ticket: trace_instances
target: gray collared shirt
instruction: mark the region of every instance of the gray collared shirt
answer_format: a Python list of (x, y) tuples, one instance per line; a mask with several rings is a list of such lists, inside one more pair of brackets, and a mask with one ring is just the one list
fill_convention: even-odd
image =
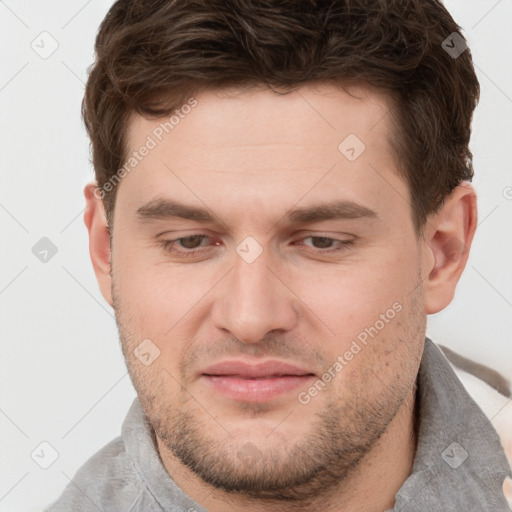
[[(395, 496), (394, 512), (508, 512), (508, 508), (502, 492), (502, 484), (510, 469), (496, 432), (488, 419), (466, 391), (439, 349), (430, 339), (426, 338), (424, 351), (417, 380), (418, 438), (412, 472)], [(162, 463), (157, 450), (154, 432), (141, 407), (139, 401), (135, 399), (123, 423), (121, 436), (110, 442), (83, 465), (57, 501), (48, 508), (46, 512), (96, 512), (100, 511), (139, 512), (208, 512), (194, 501), (170, 478)]]

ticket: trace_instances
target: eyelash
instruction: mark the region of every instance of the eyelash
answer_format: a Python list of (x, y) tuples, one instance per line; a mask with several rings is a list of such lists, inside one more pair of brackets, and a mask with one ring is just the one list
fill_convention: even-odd
[[(207, 235), (197, 234), (179, 238), (172, 240), (163, 240), (158, 243), (166, 251), (174, 255), (178, 255), (188, 257), (192, 257), (203, 251), (201, 248), (181, 251), (175, 250), (173, 245), (182, 240), (197, 237), (201, 237), (204, 239), (210, 238)], [(345, 241), (329, 237), (317, 236), (310, 235), (300, 240), (304, 240), (309, 238), (314, 239), (323, 239), (335, 242), (339, 242), (341, 244), (335, 249), (325, 249), (327, 250), (317, 249), (320, 254), (329, 254), (340, 253), (348, 250), (353, 245), (354, 241), (350, 240)], [(311, 250), (315, 250), (315, 248), (310, 248)]]

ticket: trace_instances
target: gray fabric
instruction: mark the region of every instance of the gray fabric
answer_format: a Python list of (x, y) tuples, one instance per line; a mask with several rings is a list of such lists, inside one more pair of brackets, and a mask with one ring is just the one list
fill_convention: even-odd
[[(492, 425), (461, 384), (451, 367), (435, 344), (427, 337), (418, 379), (419, 437), (412, 472), (396, 495), (393, 512), (423, 512), (427, 511), (460, 512), (505, 512), (509, 510), (502, 493), (502, 483), (510, 470), (498, 436)], [(153, 431), (140, 406), (139, 400), (135, 399), (122, 426), (122, 435), (105, 446), (81, 467), (58, 500), (48, 508), (46, 512), (163, 512), (208, 512), (180, 489), (168, 475), (159, 457)], [(466, 454), (467, 458), (458, 466)]]
[[(511, 472), (497, 433), (491, 423), (467, 392), (437, 346), (427, 338), (418, 378), (418, 394), (420, 417), (418, 443), (412, 473), (396, 495), (393, 512), (423, 512), (429, 510), (437, 510), (445, 512), (502, 512), (509, 511), (502, 490), (503, 479)], [(465, 451), (468, 458), (457, 467), (451, 467), (447, 460), (454, 466), (459, 453), (465, 456)], [(451, 448), (452, 442), (460, 445)]]

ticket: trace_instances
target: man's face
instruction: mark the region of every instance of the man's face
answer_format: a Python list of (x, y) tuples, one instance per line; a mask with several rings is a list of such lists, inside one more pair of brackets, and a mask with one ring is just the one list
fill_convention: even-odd
[[(353, 96), (334, 86), (316, 84), (282, 96), (267, 90), (197, 94), (197, 103), (160, 142), (155, 135), (162, 120), (131, 119), (129, 141), (129, 154), (145, 145), (149, 135), (157, 144), (119, 184), (112, 234), (113, 300), (127, 364), (142, 405), (157, 434), (161, 450), (219, 488), (261, 496), (283, 495), (283, 489), (316, 489), (347, 474), (374, 445), (412, 391), (423, 347), (426, 318), (422, 300), (421, 271), (424, 254), (413, 227), (408, 186), (396, 173), (397, 164), (387, 141), (391, 131), (386, 97), (363, 85), (349, 90)], [(211, 218), (173, 216), (170, 202), (205, 211)], [(332, 217), (323, 207), (339, 202), (345, 202)]]

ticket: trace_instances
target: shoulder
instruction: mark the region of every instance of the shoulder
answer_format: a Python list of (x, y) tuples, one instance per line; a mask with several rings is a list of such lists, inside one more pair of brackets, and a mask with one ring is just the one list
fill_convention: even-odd
[[(468, 393), (473, 399), (491, 422), (499, 436), (501, 444), (512, 471), (512, 382), (495, 370), (465, 357), (442, 345), (438, 345)], [(512, 509), (512, 483), (503, 488)]]
[(442, 345), (438, 345), (444, 355), (469, 394), (489, 419), (498, 433), (503, 447), (512, 467), (512, 384), (507, 378), (494, 369), (467, 358)]
[(77, 472), (67, 486), (58, 500), (48, 507), (45, 512), (68, 512), (72, 510), (76, 512), (85, 512), (103, 510), (118, 510), (129, 511), (133, 504), (138, 498), (144, 488), (142, 481), (131, 459), (127, 453), (122, 438), (118, 437), (109, 443), (91, 457)]

